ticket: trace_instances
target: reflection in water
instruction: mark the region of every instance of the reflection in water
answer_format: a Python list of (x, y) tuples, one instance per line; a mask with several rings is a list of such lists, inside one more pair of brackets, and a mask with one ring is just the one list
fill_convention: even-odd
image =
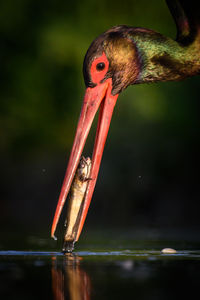
[(59, 260), (56, 256), (52, 257), (52, 287), (54, 298), (54, 300), (64, 300), (69, 298), (71, 300), (89, 300), (91, 291), (91, 283), (90, 279), (88, 275), (85, 271), (80, 268), (80, 262), (81, 258), (72, 254), (69, 254), (65, 256), (64, 260)]

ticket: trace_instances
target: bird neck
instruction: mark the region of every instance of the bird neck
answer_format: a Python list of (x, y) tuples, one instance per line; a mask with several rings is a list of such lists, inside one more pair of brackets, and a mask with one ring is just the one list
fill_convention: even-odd
[(137, 79), (134, 83), (156, 82), (161, 81), (174, 81), (181, 80), (187, 77), (195, 75), (200, 74), (200, 30), (198, 30), (198, 33), (195, 38), (191, 43), (186, 46), (176, 41), (169, 38), (165, 37), (158, 33), (150, 30), (145, 29), (137, 28), (132, 36), (133, 41), (137, 47), (140, 64), (140, 70), (139, 75)]
[[(180, 80), (186, 77), (200, 74), (200, 11), (198, 5), (199, 1), (193, 0), (188, 1), (172, 0), (165, 0), (176, 24), (177, 32), (176, 40), (172, 40), (152, 31), (146, 32), (146, 38), (142, 38), (140, 34), (137, 37), (138, 52), (141, 53), (141, 70), (138, 82), (143, 82)], [(150, 38), (147, 38), (148, 33)]]
[(193, 0), (187, 1), (189, 0), (166, 0), (166, 2), (173, 18), (176, 25), (177, 31), (177, 33), (176, 40), (183, 45), (189, 45), (196, 37), (199, 33), (200, 19), (199, 1)]

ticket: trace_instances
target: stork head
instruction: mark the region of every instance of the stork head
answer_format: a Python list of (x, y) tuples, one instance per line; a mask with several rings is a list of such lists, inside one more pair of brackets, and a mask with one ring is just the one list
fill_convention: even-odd
[(87, 52), (84, 60), (83, 69), (84, 78), (86, 86), (92, 88), (96, 87), (104, 83), (109, 79), (109, 81), (112, 85), (111, 93), (114, 95), (118, 94), (126, 88), (129, 84), (133, 84), (137, 79), (139, 75), (140, 65), (136, 46), (135, 45), (133, 39), (130, 38), (128, 34), (128, 26), (117, 26), (107, 31), (94, 40), (90, 46)]

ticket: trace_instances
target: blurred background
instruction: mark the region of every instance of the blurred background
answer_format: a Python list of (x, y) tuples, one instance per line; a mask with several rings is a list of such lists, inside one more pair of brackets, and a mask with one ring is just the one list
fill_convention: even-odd
[[(50, 229), (75, 132), (85, 88), (82, 73), (82, 63), (87, 49), (94, 38), (112, 26), (122, 24), (151, 28), (173, 38), (176, 36), (175, 25), (166, 5), (165, 1), (127, 0), (94, 1), (88, 0), (64, 1), (9, 0), (0, 2), (0, 163), (1, 167), (0, 180), (0, 235), (6, 239), (9, 235), (17, 240), (20, 235), (34, 235), (50, 238)], [(81, 239), (87, 239), (87, 232), (98, 230), (127, 229), (133, 232), (143, 228), (159, 230), (180, 230), (198, 233), (200, 225), (199, 211), (200, 207), (199, 196), (199, 107), (199, 76), (180, 82), (162, 83), (131, 86), (119, 96), (115, 110), (105, 149), (100, 172), (95, 191)], [(84, 152), (86, 156), (91, 155), (95, 130), (94, 126)], [(62, 231), (64, 214), (59, 227)]]

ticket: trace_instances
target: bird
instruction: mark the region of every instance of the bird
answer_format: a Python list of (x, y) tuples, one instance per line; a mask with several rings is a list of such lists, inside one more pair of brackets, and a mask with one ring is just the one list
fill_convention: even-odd
[(91, 179), (88, 183), (85, 199), (78, 226), (77, 239), (78, 240), (84, 224), (95, 186), (98, 174), (102, 156), (114, 108), (117, 100), (120, 93), (130, 85), (158, 82), (172, 81), (176, 81), (200, 74), (200, 12), (198, 8), (198, 1), (194, 0), (165, 0), (168, 8), (175, 22), (177, 32), (175, 40), (155, 31), (149, 29), (138, 27), (132, 27), (124, 25), (116, 26), (108, 30), (95, 39), (91, 44), (85, 56), (83, 64), (83, 73), (86, 89), (72, 149), (52, 225), (51, 232), (51, 236), (54, 237), (55, 230), (67, 196), (89, 132), (93, 121), (98, 109), (99, 113), (97, 128), (92, 158), (92, 165), (90, 175)]

